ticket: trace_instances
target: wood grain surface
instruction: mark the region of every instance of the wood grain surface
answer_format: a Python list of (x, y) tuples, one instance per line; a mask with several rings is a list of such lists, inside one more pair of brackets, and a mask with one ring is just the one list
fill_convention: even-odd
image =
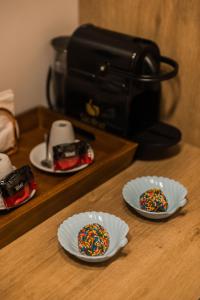
[[(200, 149), (184, 144), (180, 153), (173, 157), (159, 161), (137, 161), (130, 167), (72, 204), (2, 249), (0, 253), (0, 298), (5, 300), (22, 299), (47, 300), (74, 299), (110, 299), (159, 300), (198, 300), (200, 296), (200, 216), (199, 183)], [(58, 226), (66, 218), (76, 213), (89, 210), (103, 211), (115, 214), (127, 222), (130, 228), (128, 236), (129, 241), (125, 248), (109, 261), (101, 264), (88, 264), (75, 259), (64, 251), (58, 243), (56, 235)], [(164, 221), (152, 221), (142, 218), (134, 213), (124, 202), (121, 193), (123, 185), (129, 180), (142, 175), (151, 175), (166, 176), (179, 181), (188, 188), (188, 204), (171, 218)]]
[[(75, 128), (93, 136), (94, 140), (89, 141), (94, 150), (95, 156), (95, 160), (93, 164), (78, 172), (66, 174), (49, 174), (31, 166), (38, 187), (36, 195), (30, 201), (14, 210), (6, 211), (0, 211), (0, 248), (12, 241), (22, 234), (68, 205), (87, 192), (97, 186), (128, 166), (132, 161), (137, 145), (133, 143), (90, 127), (77, 121), (67, 117), (72, 123)], [(38, 107), (22, 114), (18, 118), (21, 134), (17, 153), (11, 156), (12, 162), (17, 168), (26, 164), (30, 164), (29, 157), (30, 151), (37, 145), (43, 141), (45, 132), (49, 130), (52, 122), (59, 119), (65, 119), (67, 118), (42, 107)], [(85, 135), (76, 135), (77, 138), (86, 139)]]
[(178, 61), (180, 67), (179, 72), (179, 76), (175, 79), (163, 83), (162, 115), (162, 119), (179, 127), (183, 133), (183, 139), (188, 142), (200, 146), (200, 86), (199, 82), (200, 74), (200, 69), (198, 68), (200, 53), (200, 33), (199, 29), (200, 25), (200, 1), (196, 0), (122, 0), (103, 0), (99, 1), (93, 0), (79, 0), (80, 8), (80, 23), (92, 23), (102, 27), (150, 39), (158, 43), (162, 54), (173, 58)]

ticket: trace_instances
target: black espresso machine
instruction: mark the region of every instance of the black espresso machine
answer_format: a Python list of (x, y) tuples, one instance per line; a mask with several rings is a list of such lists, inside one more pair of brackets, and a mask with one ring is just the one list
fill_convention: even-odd
[[(56, 52), (55, 60), (53, 65), (49, 70), (47, 81), (47, 97), (50, 108), (71, 116), (98, 128), (135, 141), (141, 145), (145, 145), (159, 147), (168, 147), (177, 144), (181, 138), (181, 134), (178, 129), (170, 125), (160, 122), (161, 90), (161, 82), (172, 78), (176, 76), (178, 71), (178, 64), (170, 58), (162, 56), (156, 43), (146, 39), (127, 35), (100, 28), (90, 24), (79, 26), (70, 37), (58, 37), (52, 40), (52, 44)], [(161, 63), (171, 66), (168, 71), (161, 71)], [(50, 89), (53, 93), (53, 100), (51, 95)]]

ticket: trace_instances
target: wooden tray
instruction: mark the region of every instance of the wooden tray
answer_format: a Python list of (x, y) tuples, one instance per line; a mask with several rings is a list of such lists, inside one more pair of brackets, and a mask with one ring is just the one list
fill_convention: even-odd
[[(95, 156), (95, 162), (86, 168), (78, 172), (62, 175), (46, 173), (31, 166), (33, 172), (38, 186), (38, 190), (34, 198), (25, 204), (18, 208), (8, 212), (0, 211), (0, 247), (4, 246), (60, 210), (84, 194), (88, 192), (128, 166), (132, 162), (137, 146), (136, 144), (86, 125), (75, 120), (67, 117), (67, 119), (71, 121), (74, 126), (77, 138), (88, 139), (94, 150)], [(18, 116), (18, 120), (21, 134), (18, 152), (11, 156), (12, 164), (19, 167), (25, 164), (30, 164), (29, 158), (29, 154), (32, 148), (43, 141), (44, 134), (50, 127), (52, 122), (58, 119), (66, 119), (64, 116), (51, 111), (43, 107), (38, 107)]]

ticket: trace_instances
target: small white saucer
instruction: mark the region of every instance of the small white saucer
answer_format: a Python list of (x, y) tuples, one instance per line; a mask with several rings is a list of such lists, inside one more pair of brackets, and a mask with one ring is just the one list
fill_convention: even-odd
[[(51, 173), (57, 173), (62, 174), (76, 172), (85, 168), (89, 165), (87, 164), (86, 164), (76, 167), (72, 169), (61, 171), (62, 170), (57, 170), (55, 171), (52, 166), (52, 168), (44, 167), (41, 163), (42, 160), (45, 159), (46, 149), (46, 145), (43, 141), (43, 143), (39, 144), (32, 149), (29, 155), (29, 158), (32, 164), (37, 168), (44, 171)], [(94, 152), (92, 148), (90, 146), (89, 150), (92, 160), (94, 160)]]

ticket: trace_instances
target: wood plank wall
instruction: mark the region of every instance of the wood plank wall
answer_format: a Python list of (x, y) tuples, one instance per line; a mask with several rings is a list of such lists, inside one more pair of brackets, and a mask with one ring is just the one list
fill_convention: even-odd
[(163, 83), (162, 119), (179, 127), (182, 131), (184, 140), (195, 145), (200, 146), (200, 69), (199, 65), (200, 55), (200, 0), (79, 0), (79, 8), (80, 24), (89, 22), (102, 27), (154, 40), (159, 45), (162, 54), (173, 58), (178, 61), (180, 67), (178, 78)]

